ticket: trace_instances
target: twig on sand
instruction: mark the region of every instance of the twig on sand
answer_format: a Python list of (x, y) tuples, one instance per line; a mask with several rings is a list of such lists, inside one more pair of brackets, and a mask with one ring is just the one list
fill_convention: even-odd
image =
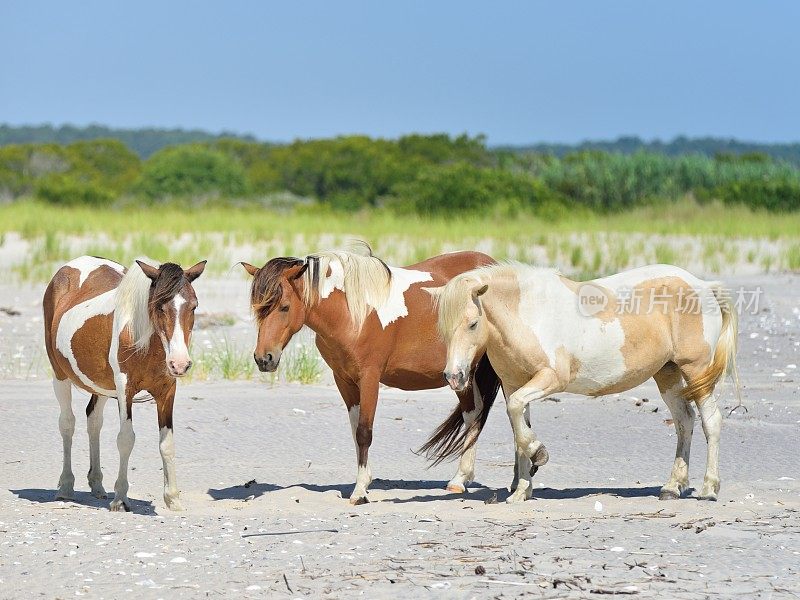
[(770, 581), (770, 584), (775, 592), (778, 593), (786, 593), (790, 594), (795, 597), (800, 597), (797, 593), (787, 588), (780, 588), (776, 586), (772, 583)]
[(618, 595), (634, 595), (639, 593), (639, 589), (634, 586), (628, 586), (624, 588), (595, 588), (588, 591), (593, 594)]
[(672, 518), (676, 516), (676, 513), (672, 513), (662, 512), (665, 510), (663, 509), (658, 510), (658, 511), (650, 513), (634, 513), (627, 516), (629, 517), (652, 518)]
[(743, 409), (745, 413), (749, 412), (748, 408), (744, 405), (742, 404), (741, 399), (740, 399), (739, 403), (734, 407), (729, 410), (728, 416), (731, 416), (735, 411), (739, 409)]
[(320, 533), (325, 532), (336, 533), (340, 532), (336, 529), (313, 529), (309, 530), (286, 531), (274, 532), (266, 532), (242, 534), (241, 537), (245, 538), (248, 537), (273, 536), (290, 535), (306, 533)]
[(294, 593), (292, 589), (289, 584), (288, 579), (285, 573), (283, 573), (283, 578), (286, 586), (289, 592), (290, 593)]
[(499, 584), (503, 585), (522, 586), (530, 586), (534, 585), (533, 583), (519, 582), (508, 581), (488, 579), (483, 579), (478, 581), (480, 583)]

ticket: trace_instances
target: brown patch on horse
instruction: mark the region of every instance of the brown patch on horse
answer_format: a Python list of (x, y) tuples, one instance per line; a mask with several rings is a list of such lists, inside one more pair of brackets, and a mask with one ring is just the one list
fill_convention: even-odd
[[(703, 316), (698, 297), (693, 287), (680, 277), (669, 276), (650, 279), (642, 282), (632, 288), (631, 296), (638, 304), (634, 309), (619, 310), (620, 300), (615, 298), (614, 315), (619, 321), (624, 335), (624, 342), (620, 349), (626, 369), (626, 377), (614, 385), (598, 391), (597, 396), (625, 391), (642, 383), (652, 376), (650, 365), (654, 360), (654, 356), (643, 349), (650, 348), (671, 348), (671, 352), (666, 352), (658, 358), (666, 363), (680, 356), (679, 366), (689, 364), (708, 364), (711, 356), (711, 350), (703, 334)], [(683, 310), (677, 303), (680, 297), (691, 307), (696, 302), (696, 309)], [(672, 331), (681, 331), (680, 338), (672, 338)]]
[[(71, 344), (79, 370), (87, 376), (91, 381), (105, 389), (113, 390), (115, 386), (113, 372), (108, 362), (108, 351), (112, 334), (113, 320), (109, 315), (97, 315), (85, 321), (83, 325), (72, 337)], [(104, 350), (103, 354), (91, 351), (98, 346)]]

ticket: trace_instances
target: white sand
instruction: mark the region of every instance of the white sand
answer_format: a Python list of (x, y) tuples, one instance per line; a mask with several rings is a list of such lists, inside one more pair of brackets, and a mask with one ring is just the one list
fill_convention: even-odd
[[(640, 597), (793, 597), (800, 581), (800, 402), (796, 364), (800, 364), (800, 280), (787, 276), (763, 277), (733, 282), (764, 287), (766, 312), (742, 318), (740, 365), (749, 412), (726, 417), (722, 437), (720, 502), (710, 503), (690, 498), (662, 503), (656, 497), (670, 470), (675, 443), (674, 429), (663, 421), (670, 416), (652, 383), (622, 395), (593, 400), (567, 396), (532, 407), (535, 430), (547, 446), (552, 460), (534, 477), (536, 499), (520, 505), (503, 505), (511, 479), (512, 443), (502, 399), (498, 401), (478, 445), (477, 482), (463, 498), (442, 489), (456, 468), (451, 463), (427, 470), (425, 461), (412, 453), (455, 404), (449, 391), (414, 393), (383, 390), (370, 457), (374, 477), (368, 506), (352, 507), (346, 501), (355, 477), (355, 457), (346, 412), (333, 386), (270, 386), (257, 382), (196, 382), (179, 385), (175, 419), (178, 479), (186, 512), (172, 513), (163, 506), (155, 405), (136, 404), (133, 417), (137, 436), (130, 477), (134, 513), (112, 513), (87, 493), (88, 446), (82, 414), (85, 394), (75, 392), (78, 421), (73, 452), (77, 502), (53, 501), (62, 458), (56, 404), (48, 380), (5, 379), (0, 389), (0, 598), (59, 597), (128, 598), (262, 597), (510, 597), (526, 593), (538, 597), (604, 597), (591, 591), (626, 593)], [(21, 308), (20, 317), (0, 316), (0, 344), (35, 344), (40, 325), (24, 325), (37, 315), (39, 288), (20, 291), (16, 286), (0, 285), (0, 305)], [(117, 464), (115, 437), (119, 422), (108, 405), (101, 447), (106, 489), (112, 490)], [(705, 463), (705, 440), (697, 423), (690, 480), (699, 488)], [(721, 406), (733, 406), (731, 387), (723, 388)], [(247, 328), (240, 322), (231, 329), (246, 338)], [(484, 504), (496, 492), (501, 504)]]

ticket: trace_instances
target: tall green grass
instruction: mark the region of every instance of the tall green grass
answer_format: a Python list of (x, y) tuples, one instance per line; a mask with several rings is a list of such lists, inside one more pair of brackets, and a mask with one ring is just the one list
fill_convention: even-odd
[(524, 213), (513, 216), (496, 215), (491, 212), (460, 217), (458, 213), (440, 217), (423, 217), (380, 210), (365, 211), (353, 214), (333, 212), (319, 207), (301, 208), (285, 213), (272, 212), (261, 208), (205, 207), (194, 209), (182, 206), (144, 207), (125, 209), (76, 207), (58, 207), (33, 201), (16, 202), (0, 207), (0, 233), (16, 232), (28, 240), (48, 234), (97, 235), (113, 240), (132, 235), (144, 236), (138, 239), (145, 243), (151, 234), (172, 234), (224, 232), (237, 241), (262, 241), (279, 239), (289, 247), (294, 236), (328, 234), (338, 236), (359, 235), (372, 240), (393, 237), (456, 242), (463, 239), (492, 238), (530, 241), (535, 235), (574, 232), (637, 232), (663, 234), (716, 235), (735, 237), (800, 238), (800, 213), (777, 214), (715, 203), (700, 205), (688, 198), (682, 201), (634, 208), (624, 213), (600, 214), (584, 211), (570, 212), (555, 220), (545, 219)]

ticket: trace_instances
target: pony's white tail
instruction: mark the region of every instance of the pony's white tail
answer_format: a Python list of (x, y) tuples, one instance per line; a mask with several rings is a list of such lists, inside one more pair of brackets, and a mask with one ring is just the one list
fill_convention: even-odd
[(715, 387), (719, 381), (726, 373), (732, 375), (738, 400), (741, 405), (741, 389), (736, 361), (736, 357), (738, 342), (738, 315), (728, 292), (719, 284), (713, 284), (712, 291), (722, 313), (722, 328), (711, 363), (699, 376), (695, 378), (684, 387), (681, 393), (684, 399), (688, 401), (700, 402), (713, 393)]

